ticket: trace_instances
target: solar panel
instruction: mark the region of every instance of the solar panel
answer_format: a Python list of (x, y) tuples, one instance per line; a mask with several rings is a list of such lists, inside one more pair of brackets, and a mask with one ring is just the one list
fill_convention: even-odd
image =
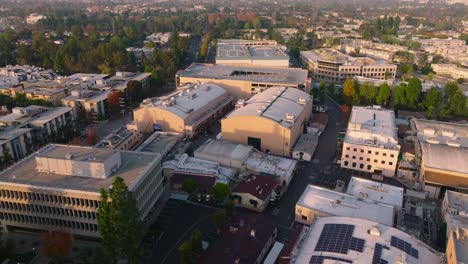
[(384, 248), (388, 250), (390, 249), (388, 247), (378, 243), (376, 243), (375, 246), (374, 253), (373, 257), (372, 264), (388, 264), (388, 261), (381, 258), (382, 254)]
[(354, 263), (350, 260), (346, 259), (337, 257), (329, 256), (319, 256), (313, 255), (310, 260), (309, 263), (310, 264), (321, 264), (323, 263), (325, 259), (332, 260), (341, 261), (339, 262), (348, 263)]
[(364, 244), (365, 240), (358, 238), (352, 237), (354, 230), (354, 225), (340, 224), (325, 224), (314, 251), (319, 251), (334, 252), (338, 253), (347, 254), (349, 250), (355, 250), (353, 251), (363, 252), (364, 248)]
[(395, 247), (403, 251), (417, 259), (418, 259), (419, 254), (417, 249), (413, 248), (411, 244), (397, 237), (393, 236), (391, 238), (391, 246)]

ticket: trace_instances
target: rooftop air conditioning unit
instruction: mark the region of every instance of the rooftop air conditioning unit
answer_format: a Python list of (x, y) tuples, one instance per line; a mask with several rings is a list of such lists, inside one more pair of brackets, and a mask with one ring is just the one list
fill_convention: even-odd
[(303, 97), (299, 97), (298, 102), (299, 104), (304, 105), (306, 104), (306, 99)]
[(295, 118), (295, 115), (292, 113), (286, 113), (286, 121), (293, 122)]

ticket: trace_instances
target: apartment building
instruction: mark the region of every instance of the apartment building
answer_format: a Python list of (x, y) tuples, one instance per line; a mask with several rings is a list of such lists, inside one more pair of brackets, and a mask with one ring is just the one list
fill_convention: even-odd
[(296, 88), (303, 91), (310, 92), (311, 79), (307, 77), (308, 71), (296, 68), (272, 67), (248, 65), (235, 65), (203, 64), (195, 63), (186, 69), (177, 72), (176, 77), (176, 85), (179, 86), (185, 83), (211, 83), (216, 84), (225, 89), (231, 95), (237, 99), (246, 99), (271, 87), (289, 87)]
[(465, 46), (466, 42), (466, 41), (458, 39), (454, 39), (448, 38), (450, 39), (444, 39), (432, 38), (430, 39), (416, 39), (415, 41), (421, 44), (421, 49), (423, 50), (432, 48), (436, 47), (457, 48)]
[(233, 97), (228, 94), (224, 89), (217, 85), (209, 83), (210, 84), (203, 84), (187, 85), (172, 93), (162, 97), (144, 99), (139, 108), (134, 110), (134, 120), (142, 130), (146, 132), (161, 131), (182, 133), (189, 137), (193, 137), (201, 132), (209, 125), (221, 117), (233, 108)]
[(286, 47), (277, 44), (277, 42), (273, 40), (257, 41), (233, 39), (218, 39), (217, 43), (216, 64), (241, 64), (264, 66), (270, 66), (289, 67), (289, 56), (286, 52)]
[(11, 161), (17, 161), (24, 158), (33, 151), (32, 141), (31, 128), (7, 128), (7, 129), (0, 131), (0, 160), (4, 163), (6, 163), (1, 165), (7, 165), (8, 159)]
[(122, 127), (112, 132), (94, 146), (96, 148), (105, 148), (119, 150), (133, 150), (142, 143), (143, 143), (144, 135), (143, 131), (138, 130), (136, 123), (129, 123), (126, 127)]
[(446, 224), (446, 235), (447, 243), (446, 252), (447, 264), (453, 264), (464, 263), (468, 262), (468, 243), (465, 242), (468, 229), (468, 194), (456, 192), (448, 190), (445, 194), (442, 204), (442, 215)]
[(468, 190), (468, 163), (465, 161), (468, 156), (468, 125), (455, 123), (442, 122), (419, 119), (410, 119), (410, 127), (414, 135), (416, 156), (416, 162), (420, 167), (420, 173), (422, 177), (425, 191), (429, 197), (438, 198), (442, 198), (445, 190), (457, 190), (464, 191)]
[(80, 111), (84, 111), (91, 114), (97, 118), (101, 117), (102, 118), (110, 116), (109, 107), (107, 101), (108, 96), (111, 91), (80, 90), (76, 90), (72, 91), (70, 95), (66, 97), (61, 99), (62, 105), (73, 108), (76, 116)]
[(398, 143), (394, 112), (390, 110), (383, 109), (377, 106), (371, 107), (353, 107), (347, 129), (343, 145), (343, 149), (340, 163), (341, 167), (371, 173), (381, 174), (385, 176), (392, 177), (395, 175), (400, 147)]
[(458, 67), (457, 65), (453, 64), (432, 64), (431, 66), (434, 72), (439, 75), (448, 75), (454, 79), (458, 79), (462, 78), (464, 79), (468, 79), (468, 68), (464, 67)]
[(221, 127), (222, 139), (228, 141), (252, 146), (258, 150), (276, 155), (289, 157), (295, 144), (304, 131), (312, 114), (312, 100), (310, 95), (298, 89), (281, 87), (273, 87), (253, 96), (247, 101), (241, 100), (236, 104), (237, 108), (225, 118), (221, 120)]
[(395, 79), (397, 66), (393, 64), (382, 61), (375, 60), (367, 57), (353, 57), (332, 49), (325, 48), (321, 49), (308, 51), (301, 51), (300, 55), (303, 65), (304, 63), (311, 72), (314, 79), (335, 83), (343, 83), (348, 78), (359, 76), (376, 79)]
[(162, 193), (165, 183), (164, 178), (161, 174), (161, 162), (160, 155), (156, 154), (99, 149), (88, 147), (57, 145), (48, 145), (32, 155), (0, 173), (0, 221), (3, 231), (13, 231), (18, 228), (38, 231), (55, 229), (66, 230), (73, 234), (88, 237), (99, 237), (97, 215), (100, 204), (100, 188), (109, 189), (115, 176), (121, 177), (127, 185), (130, 191), (134, 193), (141, 219), (145, 218)]

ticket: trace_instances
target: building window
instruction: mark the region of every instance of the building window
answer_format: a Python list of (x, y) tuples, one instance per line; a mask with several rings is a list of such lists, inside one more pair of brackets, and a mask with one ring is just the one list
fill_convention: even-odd
[(363, 157), (360, 157), (359, 160), (363, 160)]
[(368, 154), (372, 154), (372, 151), (370, 150), (368, 150)]
[(346, 166), (348, 166), (349, 162), (347, 161), (345, 161), (344, 164)]
[(395, 154), (390, 154), (390, 158), (391, 156), (393, 159), (394, 155)]
[(349, 155), (347, 154), (344, 156), (347, 158), (349, 158)]
[(378, 163), (378, 160), (376, 159), (374, 159), (374, 163)]
[(379, 152), (375, 152), (375, 155), (379, 155)]
[(362, 149), (359, 151), (362, 153), (364, 153), (364, 150)]
[(353, 162), (352, 165), (353, 168), (355, 168), (357, 164), (356, 162)]
[(345, 149), (349, 151), (350, 149), (350, 147), (348, 147)]
[(367, 161), (370, 162), (370, 158), (367, 158)]
[(387, 154), (388, 153), (383, 153), (384, 158)]
[(359, 169), (363, 169), (364, 168), (364, 164), (361, 163), (359, 167), (361, 168)]
[(301, 217), (303, 221), (304, 220), (307, 221), (307, 216), (302, 215)]
[(393, 162), (389, 162), (389, 165), (393, 165)]
[(385, 161), (383, 160), (382, 159), (381, 164), (385, 164)]
[(357, 148), (354, 148), (353, 151), (356, 152), (357, 150)]
[(371, 170), (372, 166), (370, 165), (368, 165), (367, 168), (369, 170)]
[(352, 159), (356, 159), (356, 156), (352, 156)]

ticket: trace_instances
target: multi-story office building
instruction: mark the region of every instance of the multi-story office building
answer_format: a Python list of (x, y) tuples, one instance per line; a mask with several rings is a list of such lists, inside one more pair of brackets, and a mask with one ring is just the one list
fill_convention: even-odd
[(311, 79), (307, 77), (307, 71), (305, 70), (294, 68), (273, 67), (246, 65), (233, 65), (203, 64), (195, 63), (186, 69), (177, 72), (176, 77), (176, 82), (177, 86), (186, 83), (213, 83), (221, 86), (230, 94), (237, 99), (246, 99), (271, 87), (290, 87), (305, 91), (310, 92)]
[(216, 64), (246, 64), (262, 66), (272, 66), (289, 67), (289, 57), (284, 46), (279, 46), (276, 41), (272, 40), (258, 41), (231, 39), (219, 39), (217, 42)]
[(397, 66), (393, 64), (382, 61), (378, 61), (367, 57), (353, 57), (332, 49), (325, 48), (321, 49), (308, 51), (301, 51), (300, 55), (302, 61), (312, 73), (313, 78), (329, 82), (338, 83), (342, 83), (348, 78), (352, 78), (356, 76), (366, 77), (376, 79), (388, 79), (393, 80), (395, 77)]
[(8, 159), (11, 161), (17, 161), (24, 158), (33, 151), (32, 141), (31, 128), (8, 128), (0, 132), (0, 160), (4, 163), (0, 165), (7, 165)]
[(353, 107), (347, 129), (343, 145), (343, 149), (340, 163), (341, 167), (365, 172), (381, 174), (389, 177), (394, 176), (397, 165), (400, 146), (398, 143), (394, 112), (390, 110), (383, 109), (377, 106), (372, 107)]
[(160, 155), (156, 154), (99, 149), (88, 147), (57, 145), (48, 145), (39, 151), (0, 173), (0, 222), (4, 231), (19, 229), (40, 230), (46, 230), (57, 229), (66, 230), (76, 235), (90, 237), (99, 237), (97, 226), (98, 218), (97, 214), (100, 203), (100, 188), (109, 189), (115, 177), (120, 177), (124, 180), (130, 191), (134, 193), (141, 218), (144, 219), (162, 193), (165, 183), (164, 178), (161, 174), (161, 162)]
[(76, 116), (79, 111), (84, 111), (98, 118), (103, 118), (109, 116), (109, 107), (107, 103), (108, 96), (111, 91), (78, 90), (71, 92), (71, 95), (61, 99), (62, 105), (69, 107), (73, 107)]
[(150, 98), (143, 100), (139, 108), (134, 110), (134, 120), (143, 131), (148, 132), (158, 131), (177, 132), (192, 137), (203, 131), (209, 125), (229, 111), (234, 107), (233, 98), (222, 88), (215, 84), (196, 84), (194, 85), (187, 85), (172, 93), (163, 97)]
[(252, 146), (259, 150), (276, 155), (283, 156), (290, 156), (294, 145), (303, 133), (312, 113), (312, 101), (310, 95), (297, 89), (281, 87), (272, 87), (259, 94), (252, 96), (248, 101), (240, 100), (237, 104), (237, 109), (232, 112), (225, 118), (221, 120), (222, 138), (228, 141)]
[(462, 124), (433, 121), (420, 119), (411, 119), (410, 124), (411, 129), (416, 136), (415, 139), (416, 162), (420, 167), (420, 173), (422, 177), (424, 186), (424, 190), (430, 197), (437, 198), (441, 198), (446, 189), (453, 189), (463, 191), (468, 190), (468, 163), (466, 160), (468, 156), (468, 125)]
[(416, 39), (415, 41), (421, 44), (421, 49), (423, 50), (433, 48), (441, 47), (452, 48), (456, 48), (465, 46), (466, 42), (467, 41), (457, 39), (453, 39), (449, 38), (450, 39), (444, 39), (433, 38), (429, 39)]

